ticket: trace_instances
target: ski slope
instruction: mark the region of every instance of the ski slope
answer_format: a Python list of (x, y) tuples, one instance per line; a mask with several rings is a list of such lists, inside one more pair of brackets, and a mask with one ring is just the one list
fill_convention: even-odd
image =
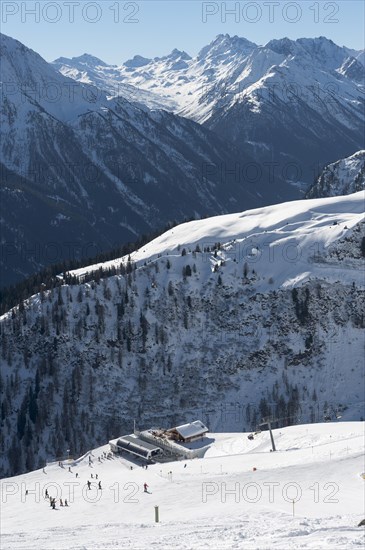
[[(1, 513), (2, 547), (10, 550), (57, 549), (171, 548), (258, 549), (274, 548), (279, 549), (335, 549), (363, 548), (364, 530), (356, 525), (364, 518), (364, 422), (338, 422), (332, 423), (295, 426), (273, 430), (277, 452), (271, 453), (269, 432), (260, 432), (253, 441), (247, 439), (247, 434), (207, 434), (211, 445), (204, 458), (149, 466), (147, 470), (120, 457), (104, 458), (103, 453), (109, 449), (107, 445), (94, 450), (80, 459), (66, 461), (62, 468), (56, 463), (48, 464), (45, 469), (1, 481), (2, 507)], [(68, 499), (69, 508), (57, 506), (55, 511), (43, 497), (46, 486), (51, 497)], [(156, 504), (160, 512), (160, 523), (153, 522)], [(149, 494), (142, 492), (145, 481), (149, 487)], [(93, 483), (89, 491), (86, 485), (87, 479)], [(98, 480), (102, 485), (102, 491), (97, 489)]]

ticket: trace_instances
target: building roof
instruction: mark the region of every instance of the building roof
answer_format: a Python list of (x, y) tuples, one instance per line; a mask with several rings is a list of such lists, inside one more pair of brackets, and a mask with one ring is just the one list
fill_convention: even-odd
[(122, 439), (133, 442), (133, 443), (141, 446), (149, 450), (154, 450), (159, 448), (158, 446), (145, 441), (141, 439), (134, 435), (126, 435), (128, 436), (123, 436)]
[(209, 431), (208, 428), (200, 421), (198, 420), (193, 422), (178, 426), (174, 428), (179, 434), (179, 435), (185, 439), (198, 436), (203, 435)]
[(144, 441), (133, 435), (127, 435), (118, 439), (117, 444), (118, 446), (119, 442), (123, 442), (124, 446), (128, 448), (128, 445), (141, 448), (142, 449), (149, 451), (155, 450), (159, 450), (160, 448), (156, 445), (154, 445), (148, 442)]

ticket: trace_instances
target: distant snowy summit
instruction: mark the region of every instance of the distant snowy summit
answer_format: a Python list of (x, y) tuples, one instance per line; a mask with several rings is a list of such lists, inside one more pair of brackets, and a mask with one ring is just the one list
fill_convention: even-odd
[[(52, 65), (65, 75), (80, 79), (75, 70), (87, 70), (88, 80), (98, 86), (104, 78), (106, 88), (113, 94), (120, 83), (129, 84), (141, 89), (158, 94), (166, 103), (165, 108), (174, 110), (199, 122), (207, 121), (214, 113), (216, 107), (223, 105), (229, 108), (234, 102), (242, 100), (241, 93), (253, 97), (258, 89), (265, 89), (268, 83), (282, 84), (281, 80), (287, 73), (290, 81), (303, 85), (306, 80), (309, 85), (307, 74), (302, 79), (300, 73), (309, 69), (313, 74), (313, 79), (321, 88), (330, 72), (332, 78), (345, 77), (358, 81), (363, 81), (364, 63), (364, 51), (357, 51), (337, 45), (326, 37), (293, 39), (286, 38), (271, 40), (266, 45), (259, 45), (237, 35), (219, 34), (215, 39), (201, 49), (194, 58), (187, 53), (175, 48), (167, 55), (154, 58), (138, 55), (118, 65), (108, 65), (91, 55), (87, 54), (70, 59), (62, 57), (54, 61)], [(316, 69), (321, 69), (321, 74), (315, 76)]]
[(365, 150), (361, 150), (348, 157), (327, 165), (317, 180), (310, 189), (307, 194), (307, 198), (313, 198), (330, 197), (342, 195), (348, 195), (365, 189)]
[(125, 66), (129, 68), (138, 68), (146, 65), (150, 63), (152, 60), (139, 55), (135, 55), (132, 59), (128, 60), (124, 63)]
[[(175, 49), (168, 55), (154, 58), (138, 55), (117, 66), (88, 66), (70, 60), (54, 63), (55, 67), (66, 76), (101, 87), (113, 97), (119, 94), (133, 101), (145, 102), (147, 106), (156, 105), (202, 124), (247, 152), (262, 166), (274, 160), (285, 174), (285, 179), (296, 187), (308, 189), (313, 180), (313, 165), (323, 167), (337, 159), (343, 158), (358, 150), (365, 149), (363, 116), (364, 110), (364, 52), (340, 46), (325, 37), (290, 39), (286, 37), (269, 41), (263, 45), (256, 44), (242, 37), (220, 34), (193, 57), (183, 51)], [(134, 95), (125, 96), (125, 85), (133, 86)], [(294, 176), (286, 173), (288, 164), (296, 167)]]
[(100, 59), (90, 54), (85, 53), (80, 56), (77, 56), (70, 59), (65, 57), (61, 57), (57, 59), (52, 63), (57, 66), (61, 66), (70, 62), (74, 65), (82, 65), (86, 67), (93, 68), (100, 66), (108, 67), (108, 64)]

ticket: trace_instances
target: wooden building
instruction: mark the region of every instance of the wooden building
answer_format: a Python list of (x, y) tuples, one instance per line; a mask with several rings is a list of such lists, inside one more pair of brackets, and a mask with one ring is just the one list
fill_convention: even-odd
[(209, 431), (207, 427), (199, 420), (193, 422), (178, 426), (166, 431), (169, 438), (186, 443), (202, 438)]

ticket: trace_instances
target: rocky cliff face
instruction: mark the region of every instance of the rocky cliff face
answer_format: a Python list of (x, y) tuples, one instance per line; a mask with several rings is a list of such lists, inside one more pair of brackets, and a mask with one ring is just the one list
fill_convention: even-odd
[(362, 150), (357, 152), (349, 157), (339, 160), (326, 166), (322, 173), (307, 193), (308, 198), (330, 197), (332, 196), (347, 195), (365, 189), (365, 151)]

